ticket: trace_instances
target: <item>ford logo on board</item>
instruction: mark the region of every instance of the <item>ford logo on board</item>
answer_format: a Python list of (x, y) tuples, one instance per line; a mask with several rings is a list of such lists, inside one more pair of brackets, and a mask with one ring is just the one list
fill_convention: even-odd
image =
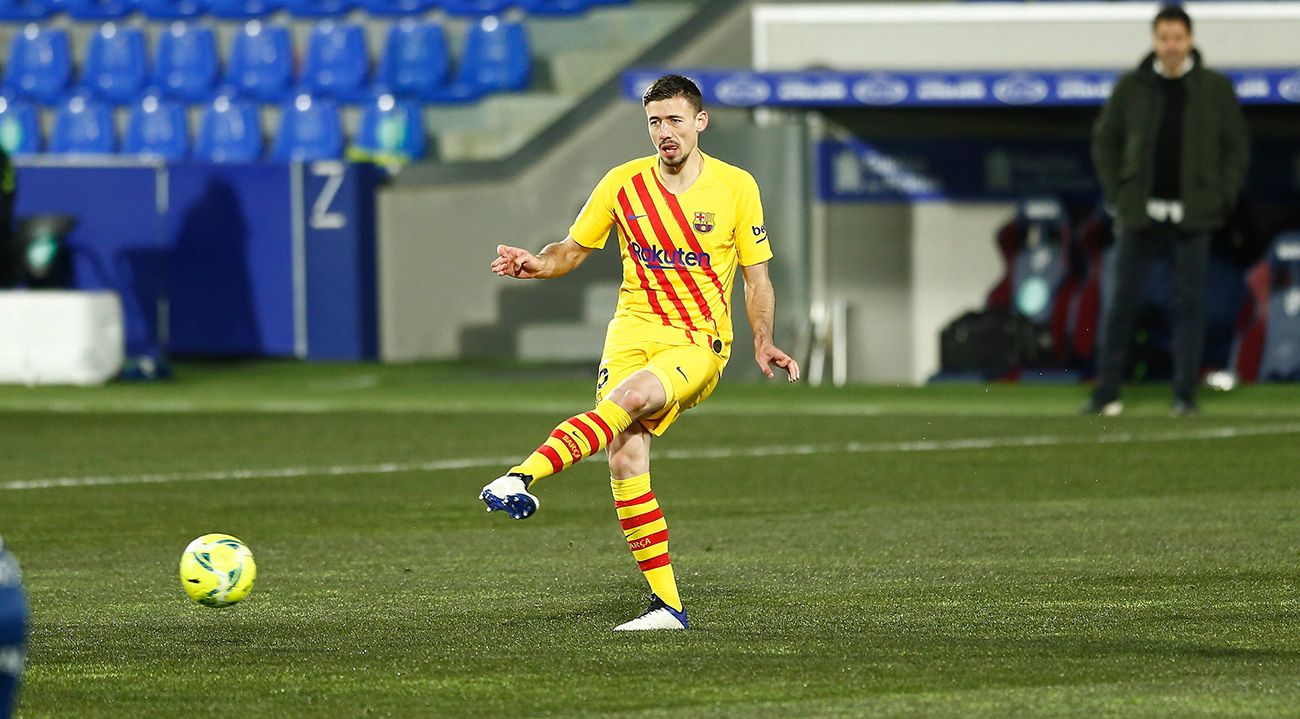
[(884, 75), (876, 75), (859, 80), (852, 85), (851, 94), (860, 102), (870, 105), (894, 105), (908, 98), (909, 91), (908, 85), (904, 80)]
[(1278, 84), (1278, 94), (1288, 101), (1295, 103), (1300, 103), (1300, 74), (1281, 79)]
[(761, 104), (769, 98), (772, 92), (770, 84), (761, 78), (753, 75), (734, 75), (721, 80), (714, 86), (714, 92), (719, 101), (724, 104), (739, 106), (751, 106)]
[(995, 81), (992, 88), (993, 95), (1003, 103), (1015, 105), (1024, 105), (1033, 104), (1043, 101), (1049, 95), (1049, 85), (1042, 79), (1026, 75), (1012, 75)]

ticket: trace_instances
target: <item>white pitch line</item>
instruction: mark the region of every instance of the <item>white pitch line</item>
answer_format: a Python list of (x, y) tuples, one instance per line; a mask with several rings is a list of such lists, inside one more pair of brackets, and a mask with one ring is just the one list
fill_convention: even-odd
[[(750, 458), (828, 454), (865, 454), (931, 452), (1078, 445), (1096, 445), (1231, 439), (1246, 437), (1300, 434), (1300, 424), (1294, 424), (1207, 428), (1195, 430), (1145, 433), (1117, 432), (1087, 437), (1048, 435), (881, 442), (857, 442), (817, 445), (812, 444), (763, 446), (732, 448), (667, 450), (656, 455), (661, 459), (696, 460)], [(519, 457), (480, 457), (440, 460), (426, 462), (230, 470), (187, 473), (91, 476), (20, 480), (0, 483), (0, 490), (19, 490), (114, 485), (326, 476), (373, 475), (421, 471), (429, 472), (512, 465)]]
[(220, 481), (240, 479), (290, 478), (308, 476), (338, 476), (384, 474), (417, 471), (439, 471), (512, 464), (518, 457), (464, 458), (416, 463), (385, 463), (370, 465), (345, 465), (322, 467), (292, 467), (264, 469), (223, 470), (189, 473), (89, 476), (10, 481), (0, 484), (0, 490), (13, 490), (134, 484), (149, 484), (194, 481)]

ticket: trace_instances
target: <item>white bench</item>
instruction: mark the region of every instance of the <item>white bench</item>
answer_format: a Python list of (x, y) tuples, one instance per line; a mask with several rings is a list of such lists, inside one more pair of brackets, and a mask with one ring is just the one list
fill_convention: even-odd
[(87, 385), (102, 384), (117, 376), (124, 361), (124, 329), (121, 303), (117, 294), (110, 291), (19, 291), (0, 291), (0, 384), (64, 384)]

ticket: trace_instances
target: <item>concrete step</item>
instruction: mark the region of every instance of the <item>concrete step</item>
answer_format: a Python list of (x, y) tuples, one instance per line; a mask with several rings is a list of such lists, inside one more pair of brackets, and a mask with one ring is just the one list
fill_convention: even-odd
[(518, 333), (517, 351), (519, 359), (535, 361), (590, 361), (594, 363), (599, 361), (605, 337), (605, 324), (549, 323), (535, 323), (521, 328)]

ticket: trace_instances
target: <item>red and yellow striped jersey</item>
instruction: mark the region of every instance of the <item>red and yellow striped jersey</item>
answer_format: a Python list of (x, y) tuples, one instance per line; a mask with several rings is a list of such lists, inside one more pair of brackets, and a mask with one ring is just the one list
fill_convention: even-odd
[(703, 167), (697, 180), (680, 196), (669, 191), (658, 178), (657, 155), (638, 159), (613, 168), (599, 183), (568, 232), (582, 247), (603, 248), (613, 226), (617, 228), (621, 247), (623, 276), (615, 318), (632, 317), (672, 330), (670, 335), (697, 345), (716, 337), (723, 342), (722, 356), (728, 356), (733, 334), (730, 301), (737, 266), (763, 263), (773, 257), (766, 232), (758, 187), (750, 173), (702, 153)]

